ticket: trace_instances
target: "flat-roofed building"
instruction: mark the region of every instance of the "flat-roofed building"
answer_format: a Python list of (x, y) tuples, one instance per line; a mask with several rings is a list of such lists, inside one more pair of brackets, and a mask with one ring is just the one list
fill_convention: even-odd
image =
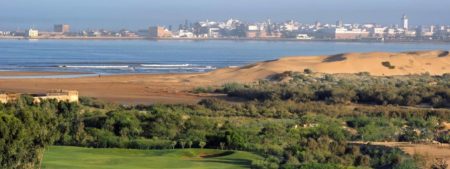
[(66, 33), (70, 32), (70, 25), (66, 24), (56, 24), (58, 25), (54, 25), (54, 32), (62, 33)]
[(0, 103), (3, 104), (4, 104), (17, 100), (17, 98), (21, 95), (19, 94), (4, 93), (0, 93)]
[(149, 27), (148, 31), (149, 33), (149, 37), (152, 38), (167, 38), (172, 37), (172, 33), (163, 27), (159, 26), (155, 26), (153, 27)]
[[(43, 100), (52, 100), (52, 99), (56, 100), (60, 102), (79, 102), (79, 96), (78, 91), (70, 90), (52, 90), (44, 94), (31, 94), (34, 100), (33, 102), (35, 103), (39, 103)], [(19, 93), (0, 93), (0, 103), (4, 104), (15, 101), (20, 98), (21, 94)]]
[(28, 29), (26, 32), (26, 37), (31, 38), (37, 38), (39, 35), (39, 31), (35, 29)]
[(79, 100), (78, 91), (70, 90), (52, 90), (43, 95), (34, 95), (34, 101), (35, 103), (39, 103), (42, 100), (49, 100), (54, 99), (58, 101), (74, 102), (78, 102)]
[(375, 27), (373, 28), (372, 28), (370, 32), (372, 37), (384, 37), (387, 28), (383, 27)]
[(369, 37), (370, 34), (371, 33), (363, 29), (356, 29), (338, 28), (329, 28), (324, 31), (326, 37), (330, 37), (331, 39), (342, 40), (358, 39), (365, 38)]

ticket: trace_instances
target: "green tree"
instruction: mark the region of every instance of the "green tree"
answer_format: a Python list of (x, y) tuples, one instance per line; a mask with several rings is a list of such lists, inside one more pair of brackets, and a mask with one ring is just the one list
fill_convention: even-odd
[(193, 141), (189, 140), (187, 143), (188, 146), (191, 150), (193, 143)]
[(199, 144), (199, 146), (202, 150), (206, 145), (207, 143), (204, 141), (200, 141)]
[(171, 144), (172, 149), (175, 149), (175, 147), (177, 144), (177, 142), (176, 141), (172, 141)]

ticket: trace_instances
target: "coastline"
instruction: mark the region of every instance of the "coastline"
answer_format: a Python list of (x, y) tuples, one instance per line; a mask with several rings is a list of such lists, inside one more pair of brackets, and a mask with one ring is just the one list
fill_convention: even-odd
[(278, 41), (283, 42), (283, 41), (288, 42), (331, 42), (364, 43), (450, 43), (450, 40), (404, 40), (400, 39), (396, 40), (396, 39), (392, 40), (388, 39), (389, 40), (365, 39), (345, 39), (341, 40), (329, 39), (316, 39), (306, 40), (290, 38), (159, 38), (137, 37), (41, 37), (33, 38), (21, 37), (13, 36), (15, 37), (5, 36), (0, 36), (0, 40), (94, 40), (92, 41), (99, 40), (128, 40), (132, 41), (136, 40), (159, 41), (264, 41), (269, 42), (273, 41), (274, 42)]
[[(188, 80), (191, 76), (196, 76), (196, 74), (132, 74), (120, 75), (93, 76), (70, 78), (35, 78), (31, 77), (27, 78), (0, 78), (0, 91), (27, 93), (39, 93), (55, 89), (59, 89), (76, 90), (80, 92), (81, 96), (98, 98), (105, 101), (126, 104), (143, 104), (156, 103), (179, 104), (194, 104), (206, 97), (197, 95), (188, 92), (197, 86), (203, 86), (211, 85), (207, 82), (200, 82), (198, 81), (192, 82)], [(51, 75), (52, 71), (46, 74)], [(12, 74), (22, 74), (12, 72)], [(59, 74), (54, 72), (54, 74)]]
[(0, 71), (0, 77), (13, 77), (30, 76), (50, 76), (67, 75), (81, 75), (92, 74), (94, 73), (84, 72), (40, 72), (22, 71)]
[[(195, 73), (147, 74), (119, 74), (107, 75), (89, 74), (85, 77), (57, 78), (69, 74), (65, 72), (1, 72), (6, 78), (0, 78), (0, 91), (27, 93), (44, 92), (55, 89), (78, 90), (81, 96), (92, 97), (107, 101), (125, 104), (147, 104), (156, 103), (179, 104), (189, 104), (196, 103), (204, 98), (218, 96), (204, 96), (190, 93), (195, 87), (214, 87), (233, 82), (244, 83), (252, 83), (259, 80), (269, 78), (276, 74), (287, 72), (302, 72), (308, 68), (319, 75), (328, 74), (352, 74), (366, 72), (371, 75), (376, 76), (417, 75), (423, 74), (440, 75), (450, 72), (450, 51), (417, 51), (415, 52), (390, 53), (384, 52), (358, 53), (351, 53), (327, 56), (305, 56), (285, 57), (275, 60), (260, 62), (240, 67), (224, 68), (204, 73)], [(396, 66), (396, 68), (385, 67), (384, 62), (388, 62)], [(44, 75), (56, 75), (56, 77), (39, 77)], [(17, 74), (25, 78), (14, 78)]]

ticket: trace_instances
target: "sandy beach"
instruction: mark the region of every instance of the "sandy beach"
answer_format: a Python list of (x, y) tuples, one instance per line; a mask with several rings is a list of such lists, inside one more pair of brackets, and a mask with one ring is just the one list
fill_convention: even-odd
[(68, 75), (77, 75), (86, 74), (90, 74), (90, 73), (72, 72), (26, 72), (8, 71), (0, 71), (0, 77), (5, 77), (30, 76), (51, 76)]
[(289, 71), (294, 71), (303, 72), (306, 68), (316, 72), (333, 74), (340, 73), (353, 73), (366, 72), (376, 76), (385, 76), (419, 74), (427, 73), (433, 75), (441, 75), (446, 73), (450, 73), (450, 55), (448, 51), (422, 51), (420, 52), (390, 53), (381, 52), (367, 53), (353, 53), (328, 56), (318, 56), (284, 57), (277, 60), (261, 62), (241, 67), (233, 68), (225, 68), (206, 73), (192, 74), (145, 74), (123, 75), (99, 76), (72, 78), (38, 78), (10, 79), (4, 77), (12, 76), (32, 76), (55, 75), (63, 75), (68, 73), (54, 72), (0, 72), (0, 86), (0, 91), (11, 92), (31, 93), (42, 92), (53, 89), (59, 89), (78, 90), (81, 96), (94, 97), (99, 99), (118, 103), (133, 104), (141, 103), (145, 104), (156, 103), (170, 103), (174, 104), (181, 103), (195, 103), (206, 97), (193, 94), (189, 92), (196, 87), (217, 86), (230, 82), (237, 82), (248, 83), (269, 77), (274, 74)]

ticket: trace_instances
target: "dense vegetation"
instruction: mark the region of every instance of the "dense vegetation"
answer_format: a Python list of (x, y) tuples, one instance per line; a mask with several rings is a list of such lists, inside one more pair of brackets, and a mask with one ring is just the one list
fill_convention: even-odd
[[(439, 125), (450, 120), (449, 99), (449, 76), (435, 77), (426, 76), (410, 77), (372, 77), (364, 75), (346, 77), (326, 75), (322, 77), (295, 73), (287, 73), (274, 77), (275, 81), (263, 81), (252, 85), (228, 84), (215, 91), (250, 100), (242, 102), (229, 102), (217, 99), (206, 99), (195, 105), (152, 105), (124, 106), (104, 103), (88, 98), (81, 99), (81, 104), (50, 101), (33, 104), (27, 96), (23, 97), (16, 102), (0, 106), (0, 148), (2, 152), (0, 159), (0, 168), (31, 168), (39, 165), (45, 146), (50, 144), (102, 148), (161, 149), (173, 149), (202, 148), (249, 151), (263, 156), (263, 160), (252, 161), (252, 168), (420, 168), (415, 158), (406, 155), (397, 149), (363, 144), (356, 144), (351, 141), (433, 141), (448, 142), (450, 137)], [(438, 109), (426, 108), (431, 106), (444, 108)], [(421, 99), (412, 99), (416, 96)]]
[(368, 104), (385, 105), (418, 106), (425, 106), (437, 108), (450, 108), (450, 73), (443, 76), (416, 75), (414, 76), (380, 77), (369, 76), (368, 73), (361, 73), (358, 75), (314, 75), (292, 72), (287, 72), (273, 76), (272, 79), (281, 82), (276, 83), (268, 80), (263, 80), (256, 84), (248, 85), (237, 84), (237, 83), (226, 84), (219, 92), (223, 92), (233, 97), (240, 97), (252, 100), (266, 101), (267, 100), (292, 100), (298, 102), (321, 101), (337, 104), (360, 103)]

